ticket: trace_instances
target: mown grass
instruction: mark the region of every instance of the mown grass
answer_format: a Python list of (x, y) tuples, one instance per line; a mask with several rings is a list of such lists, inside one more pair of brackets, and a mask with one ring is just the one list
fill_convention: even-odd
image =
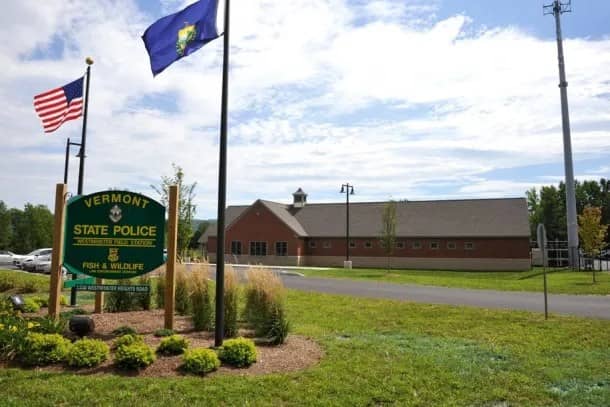
[(610, 321), (552, 316), (548, 322), (539, 314), (420, 304), (298, 292), (289, 290), (287, 301), (288, 312), (295, 333), (312, 337), (324, 347), (325, 355), (320, 364), (300, 372), (254, 376), (214, 375), (204, 378), (190, 376), (158, 379), (105, 375), (81, 375), (14, 369), (0, 369), (0, 387), (2, 391), (2, 405), (210, 405), (352, 405), (483, 406), (495, 405), (554, 406), (610, 406)]
[[(455, 271), (405, 270), (370, 269), (356, 269), (348, 270), (340, 268), (332, 268), (330, 269), (302, 269), (297, 271), (311, 277), (337, 278), (376, 281), (404, 284), (415, 284), (461, 288), (484, 289), (507, 291), (526, 291), (543, 292), (543, 269), (539, 268), (524, 272), (477, 272)], [(610, 272), (596, 272), (597, 284), (592, 284), (592, 272), (552, 270), (547, 274), (548, 292), (558, 294), (587, 294), (606, 295), (610, 294)]]

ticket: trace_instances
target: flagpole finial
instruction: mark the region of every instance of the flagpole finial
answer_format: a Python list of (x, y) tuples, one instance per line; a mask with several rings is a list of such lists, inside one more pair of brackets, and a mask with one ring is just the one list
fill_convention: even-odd
[(87, 64), (88, 65), (92, 65), (94, 62), (92, 58), (90, 57), (86, 57), (85, 61)]

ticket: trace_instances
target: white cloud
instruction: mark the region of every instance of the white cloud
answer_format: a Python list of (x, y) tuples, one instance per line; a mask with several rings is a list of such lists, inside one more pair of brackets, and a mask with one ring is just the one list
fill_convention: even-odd
[[(298, 186), (304, 187), (313, 202), (339, 199), (335, 191), (345, 180), (357, 184), (357, 200), (408, 198), (522, 196), (527, 187), (539, 185), (542, 175), (516, 171), (513, 180), (495, 179), (493, 173), (498, 170), (561, 162), (563, 158), (555, 42), (536, 38), (514, 27), (494, 27), (471, 33), (472, 18), (458, 14), (439, 21), (436, 15), (439, 2), (316, 0), (262, 0), (244, 2), (232, 8), (228, 203), (248, 203), (259, 197), (287, 201)], [(34, 94), (73, 80), (84, 71), (84, 56), (94, 56), (87, 151), (85, 193), (116, 186), (153, 195), (150, 185), (171, 172), (172, 161), (184, 167), (188, 182), (196, 180), (199, 216), (215, 217), (216, 201), (222, 38), (205, 46), (200, 52), (180, 61), (153, 80), (140, 34), (156, 18), (129, 1), (100, 0), (94, 3), (81, 1), (8, 2), (0, 18), (0, 36), (16, 40), (0, 43), (0, 61), (3, 66), (0, 87), (3, 156), (0, 167), (0, 199), (19, 208), (25, 202), (52, 204), (54, 184), (62, 179), (65, 137), (80, 138), (80, 122), (69, 122), (53, 135), (43, 135), (30, 103)], [(610, 64), (610, 40), (571, 39), (566, 42), (574, 157), (610, 158), (610, 98), (598, 96), (610, 93), (607, 68)], [(160, 10), (172, 12), (190, 2), (178, 0), (162, 0)], [(596, 167), (576, 174), (607, 175), (608, 167)], [(72, 158), (70, 189), (75, 189), (77, 160)], [(222, 32), (222, 14), (219, 10), (219, 27)]]

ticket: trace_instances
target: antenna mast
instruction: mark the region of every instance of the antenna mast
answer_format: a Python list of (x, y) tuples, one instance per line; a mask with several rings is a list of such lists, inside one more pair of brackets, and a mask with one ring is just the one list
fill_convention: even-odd
[(568, 103), (567, 90), (568, 84), (566, 79), (560, 14), (571, 12), (571, 0), (562, 1), (555, 0), (550, 4), (543, 6), (543, 14), (548, 15), (552, 14), (555, 18), (558, 55), (559, 77), (560, 81), (559, 83), (561, 103), (564, 155), (566, 195), (567, 226), (568, 238), (568, 252), (569, 266), (573, 269), (578, 266), (578, 250), (579, 242), (577, 217), (576, 210), (575, 189), (574, 174), (572, 158), (571, 136), (570, 127)]

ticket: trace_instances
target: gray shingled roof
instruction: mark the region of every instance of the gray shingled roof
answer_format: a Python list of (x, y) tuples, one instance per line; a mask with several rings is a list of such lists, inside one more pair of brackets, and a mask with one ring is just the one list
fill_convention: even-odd
[[(504, 198), (502, 199), (487, 199), (397, 202), (396, 216), (397, 220), (396, 234), (401, 237), (528, 237), (529, 231), (526, 200), (522, 198)], [(301, 236), (318, 237), (345, 237), (345, 203), (315, 204), (308, 204), (301, 208), (294, 208), (290, 205), (267, 201), (260, 201), (280, 219)], [(386, 202), (358, 203), (350, 203), (350, 235), (354, 237), (366, 237), (379, 236), (381, 231), (381, 215)], [(233, 220), (249, 206), (229, 206), (227, 210), (227, 226), (232, 222), (228, 220), (231, 212)], [(216, 236), (216, 225), (209, 227), (204, 235)]]

